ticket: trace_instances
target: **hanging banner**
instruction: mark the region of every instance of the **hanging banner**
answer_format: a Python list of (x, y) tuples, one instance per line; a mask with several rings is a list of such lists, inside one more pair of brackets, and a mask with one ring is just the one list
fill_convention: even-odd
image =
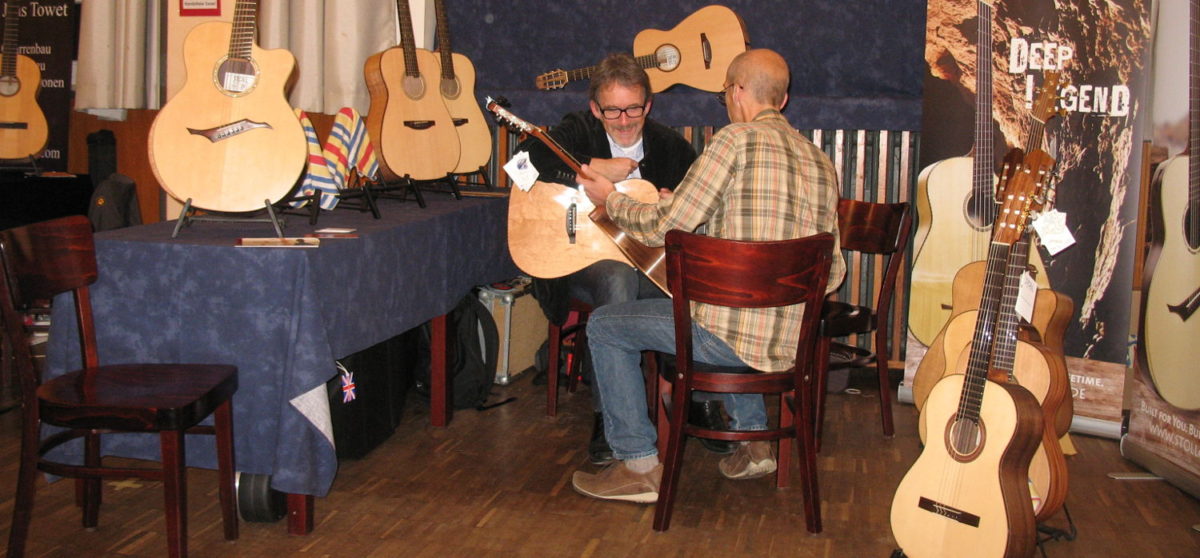
[[(1140, 123), (1145, 111), (1141, 94), (1148, 64), (1149, 17), (1147, 4), (1137, 0), (1108, 0), (1099, 3), (1085, 0), (930, 0), (928, 4), (925, 84), (921, 152), (922, 175), (916, 198), (919, 223), (914, 243), (905, 373), (900, 398), (912, 401), (914, 388), (920, 393), (919, 365), (955, 308), (950, 290), (956, 272), (969, 262), (985, 259), (992, 221), (975, 210), (990, 205), (992, 182), (972, 174), (972, 159), (965, 156), (981, 153), (994, 159), (983, 171), (995, 174), (1010, 147), (1024, 147), (1042, 123), (1030, 112), (1049, 71), (1058, 72), (1058, 112), (1045, 122), (1045, 149), (1058, 161), (1054, 207), (1065, 215), (1064, 229), (1074, 238), (1074, 244), (1053, 255), (1042, 246), (1031, 256), (1040, 286), (1063, 294), (1073, 302), (1073, 309), (1053, 317), (1065, 332), (1062, 345), (1072, 383), (1076, 431), (1118, 437), (1129, 346), (1130, 309), (1138, 202)], [(976, 54), (980, 48), (990, 49), (990, 65), (977, 69)], [(991, 17), (990, 28), (978, 30), (984, 10)], [(970, 244), (982, 247), (973, 253), (963, 248)]]
[(1200, 15), (1199, 0), (1163, 0), (1158, 3), (1154, 47), (1155, 80), (1151, 90), (1151, 152), (1163, 160), (1153, 173), (1146, 207), (1147, 257), (1134, 314), (1140, 317), (1135, 329), (1137, 354), (1130, 393), (1127, 435), (1122, 440), (1122, 454), (1200, 498), (1200, 342), (1200, 256), (1200, 178), (1195, 157), (1200, 153), (1200, 91), (1200, 43), (1195, 26)]
[(36, 63), (41, 73), (40, 90), (36, 96), (37, 103), (46, 118), (49, 136), (46, 146), (36, 160), (38, 171), (67, 171), (68, 131), (71, 108), (71, 85), (72, 65), (75, 58), (79, 6), (72, 0), (41, 0), (37, 2), (5, 2), (5, 4), (17, 4), (16, 11), (19, 17), (18, 28), (17, 53), (28, 57)]

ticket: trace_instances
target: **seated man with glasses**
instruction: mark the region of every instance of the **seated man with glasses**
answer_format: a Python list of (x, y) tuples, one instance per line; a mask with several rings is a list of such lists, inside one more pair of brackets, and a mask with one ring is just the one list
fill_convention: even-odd
[[(559, 124), (549, 129), (548, 133), (567, 152), (612, 182), (638, 177), (651, 182), (665, 195), (676, 187), (696, 157), (693, 147), (674, 130), (649, 118), (653, 100), (648, 76), (630, 54), (619, 53), (608, 56), (595, 67), (588, 90), (590, 109), (566, 114)], [(549, 319), (560, 324), (566, 320), (569, 300), (575, 298), (596, 308), (606, 305), (640, 299), (667, 296), (628, 263), (604, 260), (560, 279), (534, 281), (535, 295)], [(533, 165), (539, 172), (539, 180), (573, 186), (578, 183), (575, 173), (536, 138), (531, 138), (516, 148), (528, 152)], [(604, 435), (598, 391), (592, 384), (594, 414), (593, 429), (588, 453), (591, 463), (602, 464), (612, 461), (612, 454)], [(691, 416), (704, 418), (705, 426), (720, 427), (725, 423), (718, 401), (696, 402)], [(729, 443), (707, 440), (709, 449), (723, 453), (733, 451)], [(584, 378), (591, 384), (591, 365), (585, 357)]]

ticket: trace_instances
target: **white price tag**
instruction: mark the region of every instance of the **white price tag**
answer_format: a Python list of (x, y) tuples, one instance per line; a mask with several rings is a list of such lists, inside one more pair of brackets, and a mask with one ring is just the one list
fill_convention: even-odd
[(528, 153), (524, 151), (520, 151), (513, 156), (503, 168), (520, 190), (528, 192), (532, 187), (539, 175), (539, 173), (530, 160)]
[(1041, 241), (1051, 255), (1055, 255), (1075, 243), (1075, 239), (1066, 226), (1066, 215), (1056, 209), (1052, 209), (1040, 214), (1038, 218), (1031, 224)]
[(1024, 272), (1021, 276), (1019, 289), (1017, 299), (1015, 303), (1015, 309), (1017, 313), (1025, 322), (1032, 323), (1032, 314), (1038, 289), (1037, 283), (1030, 272)]

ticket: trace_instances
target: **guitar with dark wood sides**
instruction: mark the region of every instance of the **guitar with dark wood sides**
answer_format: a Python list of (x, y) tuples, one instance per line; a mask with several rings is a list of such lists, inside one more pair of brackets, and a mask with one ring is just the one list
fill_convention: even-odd
[[(535, 277), (548, 278), (560, 277), (579, 270), (601, 260), (625, 261), (642, 272), (663, 291), (669, 293), (666, 282), (665, 253), (663, 247), (648, 247), (620, 230), (601, 208), (595, 208), (583, 193), (559, 184), (536, 182), (528, 192), (515, 187), (509, 196), (508, 242), (513, 260), (521, 270)], [(499, 121), (515, 131), (531, 135), (543, 143), (576, 173), (582, 172), (580, 163), (541, 128), (522, 120), (489, 98), (486, 107)], [(630, 179), (616, 184), (617, 189), (642, 202), (651, 203), (659, 199), (657, 189), (648, 180)], [(579, 219), (579, 214), (588, 210), (588, 220)]]
[(1200, 356), (1196, 343), (1200, 336), (1200, 253), (1200, 38), (1196, 27), (1200, 21), (1200, 9), (1196, 0), (1190, 2), (1189, 93), (1189, 142), (1186, 152), (1163, 163), (1156, 172), (1151, 193), (1151, 242), (1146, 261), (1139, 342), (1139, 363), (1148, 374), (1158, 394), (1170, 405), (1185, 410), (1200, 410), (1200, 376), (1196, 363)]
[(449, 25), (442, 0), (435, 0), (438, 52), (440, 59), (441, 76), (439, 90), (455, 128), (460, 146), (460, 157), (452, 172), (459, 173), (479, 172), (490, 160), (492, 149), (492, 137), (479, 105), (475, 98), (475, 69), (470, 59), (464, 55), (452, 52)]
[(400, 22), (401, 46), (390, 48), (370, 56), (364, 65), (364, 76), (370, 96), (370, 105), (366, 120), (368, 131), (377, 153), (380, 171), (385, 179), (396, 180), (406, 177), (417, 180), (436, 180), (444, 178), (457, 167), (461, 150), (454, 122), (441, 95), (433, 85), (440, 70), (437, 56), (427, 49), (416, 47), (408, 0), (397, 0), (397, 8)]
[[(1030, 213), (1044, 204), (1038, 172), (1017, 172), (1004, 185), (1003, 206), (995, 222), (988, 257), (988, 270), (965, 373), (945, 376), (933, 387), (920, 418), (932, 436), (917, 460), (903, 478), (894, 495), (890, 517), (894, 537), (906, 556), (913, 558), (945, 557), (1026, 558), (1033, 555), (1037, 534), (1029, 487), (1029, 466), (1043, 433), (1043, 414), (1037, 400), (1026, 388), (1007, 381), (1007, 375), (993, 370), (993, 339), (996, 334), (1011, 249), (1022, 237)], [(1036, 151), (1024, 159), (1028, 169), (1043, 169), (1050, 156)]]
[[(670, 30), (645, 29), (636, 35), (633, 45), (633, 54), (636, 61), (648, 74), (652, 92), (660, 92), (676, 84), (682, 84), (706, 91), (718, 92), (723, 84), (728, 66), (734, 57), (746, 50), (748, 42), (743, 21), (732, 9), (720, 5), (709, 5), (691, 14)], [(570, 70), (555, 70), (539, 75), (534, 81), (539, 90), (551, 90), (561, 88), (570, 82), (589, 79), (596, 66)]]
[(187, 35), (182, 48), (187, 77), (183, 86), (157, 114), (149, 132), (149, 156), (154, 174), (163, 188), (179, 201), (191, 200), (191, 206), (212, 211), (241, 212), (258, 210), (289, 195), (306, 163), (307, 147), (305, 132), (283, 92), (296, 62), (292, 54), (285, 49), (264, 50), (255, 45), (257, 10), (256, 0), (237, 0), (233, 22), (211, 22), (198, 25)]
[(36, 62), (26, 56), (18, 54), (19, 40), (19, 23), (21, 6), (18, 2), (10, 1), (5, 3), (3, 44), (0, 53), (0, 159), (21, 159), (38, 156), (48, 142), (48, 126), (44, 113), (36, 101), (41, 84), (41, 72)]
[[(939, 161), (923, 169), (919, 176), (916, 195), (918, 223), (914, 239), (915, 248), (910, 287), (909, 332), (926, 347), (951, 317), (953, 279), (958, 270), (969, 263), (986, 259), (991, 227), (996, 215), (995, 187), (997, 180), (992, 130), (993, 62), (992, 27), (993, 1), (978, 0), (974, 142), (971, 154)], [(1050, 287), (1039, 253), (1034, 251), (1030, 254), (1039, 286)]]

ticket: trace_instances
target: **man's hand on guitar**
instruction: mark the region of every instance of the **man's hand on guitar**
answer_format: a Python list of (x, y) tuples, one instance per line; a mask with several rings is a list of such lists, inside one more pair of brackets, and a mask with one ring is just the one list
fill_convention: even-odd
[(583, 164), (577, 178), (580, 184), (584, 186), (584, 190), (586, 194), (596, 207), (604, 207), (607, 199), (608, 195), (615, 191), (615, 187), (612, 181), (587, 164)]
[(615, 183), (626, 179), (638, 166), (638, 162), (628, 158), (619, 157), (608, 159), (593, 158), (588, 165), (592, 170), (592, 172), (598, 174)]

